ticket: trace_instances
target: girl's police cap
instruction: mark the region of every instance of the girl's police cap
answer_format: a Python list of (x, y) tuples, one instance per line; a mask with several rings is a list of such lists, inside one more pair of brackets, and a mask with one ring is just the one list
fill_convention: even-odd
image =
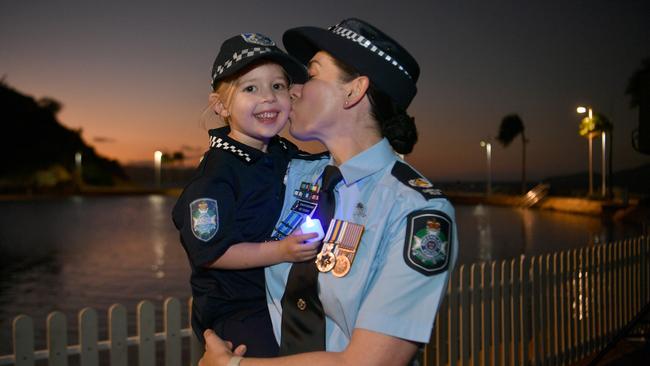
[(337, 24), (326, 29), (315, 27), (300, 27), (287, 30), (283, 36), (283, 44), (289, 53), (305, 64), (320, 50), (330, 53), (333, 57), (354, 68), (362, 75), (369, 77), (376, 87), (390, 97), (399, 106), (406, 109), (417, 92), (416, 84), (420, 71), (417, 61), (398, 43), (376, 27), (362, 20), (352, 18), (344, 20)]
[(304, 83), (307, 78), (305, 66), (291, 56), (280, 50), (270, 38), (258, 33), (242, 33), (227, 40), (223, 43), (217, 56), (213, 64), (212, 73), (212, 87), (215, 88), (218, 82), (237, 73), (245, 67), (261, 60), (268, 60), (279, 64), (285, 71), (288, 75), (292, 83)]

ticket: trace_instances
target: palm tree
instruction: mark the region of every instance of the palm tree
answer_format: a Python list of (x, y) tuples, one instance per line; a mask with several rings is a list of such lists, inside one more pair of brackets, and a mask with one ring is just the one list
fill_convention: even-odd
[(642, 118), (647, 121), (646, 116), (650, 113), (649, 109), (650, 97), (650, 56), (642, 61), (642, 65), (629, 79), (625, 92), (630, 98), (630, 108), (639, 108), (639, 128), (633, 132), (633, 146), (636, 151), (645, 154), (650, 154), (650, 131), (648, 127), (643, 125)]
[[(605, 180), (603, 183), (607, 182), (607, 192), (603, 193), (608, 197), (611, 197), (612, 188), (613, 184), (612, 175), (613, 142), (613, 126), (609, 119), (601, 113), (593, 112), (591, 117), (587, 116), (582, 119), (579, 128), (579, 134), (589, 139), (590, 141), (590, 152), (591, 150), (591, 139), (599, 135), (606, 135), (609, 142), (608, 164), (607, 171), (602, 171)], [(603, 160), (605, 160), (605, 156), (603, 154)]]
[(525, 136), (523, 121), (521, 119), (517, 114), (509, 114), (502, 119), (497, 139), (505, 148), (519, 135), (521, 135), (522, 141), (522, 168), (521, 191), (522, 194), (526, 192), (526, 145), (528, 141)]
[(646, 74), (650, 74), (650, 57), (643, 59), (641, 68), (635, 71), (628, 81), (627, 88), (626, 86), (625, 94), (630, 96), (630, 108), (635, 108), (639, 106), (641, 101), (642, 88), (643, 80)]

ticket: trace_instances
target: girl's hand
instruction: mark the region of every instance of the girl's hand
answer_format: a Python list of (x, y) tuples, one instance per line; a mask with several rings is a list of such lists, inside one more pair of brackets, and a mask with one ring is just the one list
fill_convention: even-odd
[(317, 237), (318, 233), (311, 233), (303, 234), (299, 230), (279, 241), (278, 242), (278, 248), (284, 261), (289, 262), (302, 262), (314, 258), (320, 245), (320, 241), (308, 243), (304, 241)]

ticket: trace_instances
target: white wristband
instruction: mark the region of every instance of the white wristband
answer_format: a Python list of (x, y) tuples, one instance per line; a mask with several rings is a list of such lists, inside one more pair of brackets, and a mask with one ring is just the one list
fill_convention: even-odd
[(240, 365), (240, 361), (244, 358), (240, 356), (232, 356), (227, 365), (228, 366), (238, 366)]

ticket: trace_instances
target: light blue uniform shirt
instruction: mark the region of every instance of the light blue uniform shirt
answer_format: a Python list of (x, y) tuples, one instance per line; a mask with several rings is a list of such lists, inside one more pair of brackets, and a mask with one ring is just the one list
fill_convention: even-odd
[[(361, 328), (417, 342), (428, 343), (437, 309), (446, 291), (449, 274), (456, 261), (458, 246), (453, 208), (448, 200), (438, 195), (426, 196), (416, 189), (414, 179), (410, 183), (401, 181), (391, 173), (395, 164), (405, 164), (393, 151), (387, 140), (383, 140), (339, 166), (344, 179), (336, 186), (336, 210), (334, 218), (363, 225), (365, 229), (349, 273), (340, 279), (330, 273), (319, 273), (319, 294), (326, 316), (326, 351), (344, 351), (355, 328)], [(408, 265), (405, 248), (411, 240), (406, 235), (408, 215), (418, 210), (434, 210), (449, 218), (450, 250), (446, 263), (446, 269), (432, 275), (426, 275)], [(286, 191), (281, 219), (287, 216), (295, 199), (293, 193), (303, 182), (318, 183), (325, 166), (331, 163), (330, 158), (325, 157), (319, 160), (292, 160), (286, 178)], [(276, 338), (280, 340), (282, 306), (281, 301), (292, 263), (281, 263), (266, 268), (267, 300)]]

